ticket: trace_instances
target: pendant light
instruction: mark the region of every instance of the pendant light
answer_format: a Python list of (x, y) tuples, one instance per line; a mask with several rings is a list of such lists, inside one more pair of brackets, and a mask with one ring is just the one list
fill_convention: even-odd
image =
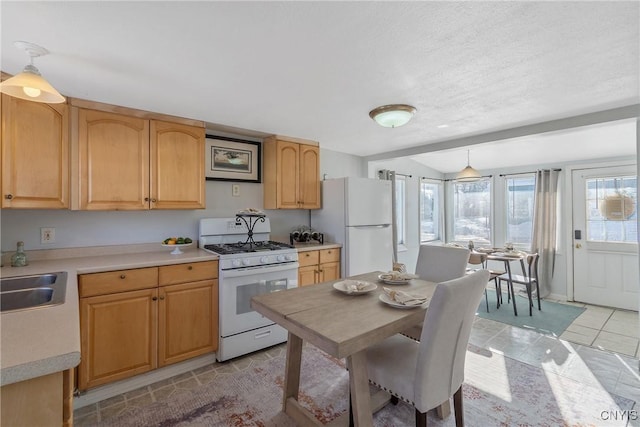
[(478, 180), (482, 178), (481, 174), (476, 170), (470, 166), (469, 155), (469, 150), (467, 150), (467, 166), (461, 171), (456, 176), (455, 180), (459, 182), (473, 182)]
[(35, 57), (43, 56), (49, 53), (46, 49), (37, 45), (28, 42), (18, 41), (13, 44), (18, 48), (25, 50), (30, 57), (30, 63), (26, 66), (22, 72), (0, 83), (0, 92), (18, 98), (36, 102), (47, 103), (61, 103), (65, 102), (65, 98), (42, 77), (38, 69), (32, 64)]
[(377, 107), (369, 113), (370, 117), (380, 125), (384, 127), (388, 127), (393, 128), (405, 125), (412, 118), (416, 111), (415, 107), (403, 104), (394, 104)]

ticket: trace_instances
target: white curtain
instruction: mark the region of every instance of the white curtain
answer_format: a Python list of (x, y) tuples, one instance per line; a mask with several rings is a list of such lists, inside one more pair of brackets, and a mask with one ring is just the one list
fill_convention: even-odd
[(392, 185), (392, 237), (393, 257), (392, 261), (394, 265), (398, 262), (397, 249), (397, 220), (396, 199), (396, 172), (394, 171), (384, 169), (378, 171), (378, 178), (382, 180), (390, 180)]
[(539, 263), (538, 268), (540, 292), (542, 298), (550, 293), (550, 286), (554, 271), (556, 250), (557, 246), (556, 232), (558, 195), (557, 190), (559, 174), (559, 170), (538, 170), (536, 176), (536, 181), (534, 205), (533, 227), (532, 246), (531, 251), (539, 254)]

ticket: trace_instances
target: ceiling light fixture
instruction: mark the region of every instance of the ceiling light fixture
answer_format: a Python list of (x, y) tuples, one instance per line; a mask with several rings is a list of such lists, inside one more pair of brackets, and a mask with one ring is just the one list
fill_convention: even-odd
[(0, 92), (15, 97), (31, 101), (45, 103), (61, 103), (65, 102), (65, 98), (42, 77), (38, 69), (32, 64), (35, 57), (43, 56), (49, 53), (46, 49), (37, 45), (27, 42), (17, 40), (14, 44), (17, 48), (25, 50), (30, 57), (30, 63), (26, 66), (22, 72), (0, 83)]
[(469, 155), (469, 150), (467, 150), (467, 166), (461, 171), (456, 176), (455, 180), (459, 182), (471, 182), (476, 181), (482, 178), (481, 174), (476, 170), (470, 166)]
[(388, 105), (377, 107), (369, 113), (370, 117), (380, 125), (386, 127), (395, 128), (406, 124), (412, 118), (416, 111), (415, 107), (402, 104), (394, 104), (392, 105)]

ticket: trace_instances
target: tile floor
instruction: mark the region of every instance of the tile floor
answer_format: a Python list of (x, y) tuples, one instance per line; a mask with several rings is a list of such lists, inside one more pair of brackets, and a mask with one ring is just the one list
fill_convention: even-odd
[[(478, 317), (474, 323), (470, 342), (477, 346), (490, 349), (503, 355), (586, 384), (600, 387), (607, 391), (636, 401), (636, 411), (640, 402), (640, 389), (638, 313), (601, 307), (580, 305), (586, 308), (585, 312), (575, 320), (559, 338), (544, 335), (531, 331)], [(285, 343), (277, 346), (223, 363), (216, 363), (110, 398), (74, 411), (74, 425), (79, 426), (89, 426), (165, 397), (182, 389), (190, 389), (209, 382), (219, 374), (240, 371), (267, 359), (280, 355), (284, 351)], [(640, 427), (640, 420), (633, 420), (627, 425)]]

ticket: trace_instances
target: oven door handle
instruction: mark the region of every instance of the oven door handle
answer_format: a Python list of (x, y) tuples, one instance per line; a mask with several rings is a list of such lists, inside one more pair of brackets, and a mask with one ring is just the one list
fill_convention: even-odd
[(293, 263), (280, 264), (269, 266), (261, 266), (249, 267), (237, 269), (226, 270), (222, 270), (220, 274), (223, 278), (230, 278), (247, 276), (251, 275), (260, 274), (265, 274), (274, 272), (285, 271), (297, 270), (299, 266), (299, 262), (291, 262)]

